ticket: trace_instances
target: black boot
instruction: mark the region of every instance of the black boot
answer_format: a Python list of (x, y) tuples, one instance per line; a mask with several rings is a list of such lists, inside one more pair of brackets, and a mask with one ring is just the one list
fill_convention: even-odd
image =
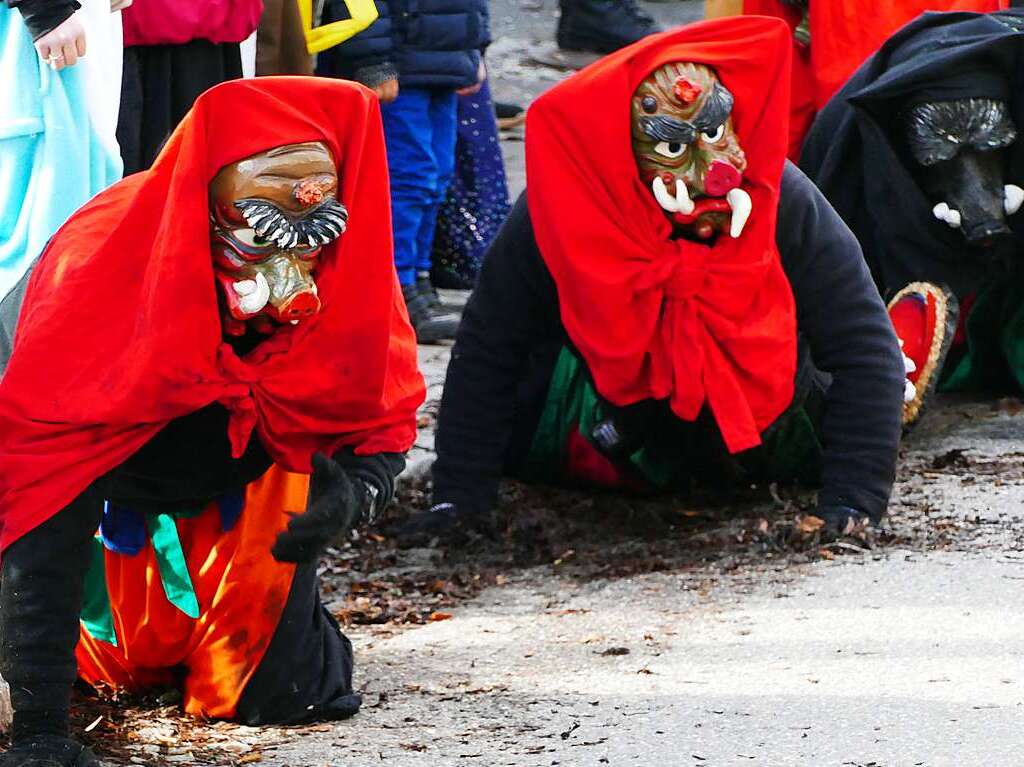
[(418, 343), (427, 344), (435, 343), (442, 340), (450, 340), (454, 339), (460, 320), (458, 314), (433, 308), (429, 294), (423, 294), (417, 284), (403, 286), (403, 295), (405, 299), (411, 323), (415, 331)]
[(99, 762), (91, 751), (70, 738), (54, 735), (39, 735), (26, 742), (18, 742), (4, 754), (0, 754), (0, 767), (101, 767)]
[(561, 14), (557, 31), (557, 42), (559, 47), (567, 50), (584, 51), (607, 54), (626, 46), (650, 34), (661, 31), (660, 27), (639, 5), (636, 0), (561, 0)]

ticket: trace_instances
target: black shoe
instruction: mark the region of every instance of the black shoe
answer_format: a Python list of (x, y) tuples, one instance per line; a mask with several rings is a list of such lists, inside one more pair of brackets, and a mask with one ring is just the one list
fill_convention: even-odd
[(465, 305), (464, 302), (455, 305), (442, 300), (435, 286), (434, 286), (429, 273), (424, 272), (417, 275), (416, 287), (420, 294), (426, 297), (431, 309), (438, 314), (460, 314)]
[(20, 742), (5, 753), (0, 755), (0, 767), (100, 767), (100, 763), (90, 750), (71, 739), (54, 735), (41, 735), (26, 742)]
[(567, 50), (586, 51), (605, 54), (613, 52), (651, 34), (661, 31), (660, 26), (639, 5), (636, 0), (562, 0), (560, 17), (556, 37), (559, 47)]
[(429, 344), (444, 340), (450, 340), (454, 339), (460, 320), (457, 314), (443, 310), (439, 311), (432, 307), (430, 298), (419, 290), (418, 285), (403, 285), (403, 295), (405, 299), (411, 323), (416, 334), (417, 342), (423, 344)]

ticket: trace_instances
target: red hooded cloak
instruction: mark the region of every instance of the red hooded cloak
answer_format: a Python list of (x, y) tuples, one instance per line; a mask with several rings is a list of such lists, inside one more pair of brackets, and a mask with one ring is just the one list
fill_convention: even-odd
[[(647, 38), (604, 58), (547, 92), (532, 105), (527, 118), (528, 201), (539, 250), (557, 286), (562, 320), (570, 338), (587, 363), (599, 393), (616, 406), (650, 398), (669, 399), (672, 410), (683, 420), (694, 420), (706, 401), (731, 452), (758, 446), (761, 432), (791, 404), (796, 360), (796, 319), (792, 291), (781, 264), (774, 234), (788, 130), (791, 45), (789, 27), (775, 18), (737, 17), (700, 23)], [(753, 199), (753, 214), (740, 238), (719, 237), (713, 246), (671, 237), (672, 225), (639, 175), (631, 144), (631, 97), (641, 81), (661, 65), (678, 61), (710, 65), (735, 98), (734, 123), (749, 164), (742, 183)]]
[[(308, 473), (313, 451), (333, 452), (347, 444), (361, 454), (407, 450), (415, 438), (415, 411), (424, 398), (424, 384), (417, 369), (416, 346), (393, 266), (387, 166), (378, 102), (369, 90), (354, 84), (314, 78), (264, 78), (224, 83), (202, 95), (174, 133), (150, 170), (130, 177), (95, 198), (72, 217), (54, 237), (33, 271), (19, 319), (12, 356), (0, 386), (0, 549), (6, 546), (66, 506), (99, 476), (122, 463), (170, 421), (217, 401), (231, 410), (229, 433), (235, 456), (241, 455), (254, 429), (273, 459), (287, 470)], [(241, 359), (223, 339), (209, 241), (208, 183), (222, 166), (280, 145), (311, 141), (325, 141), (338, 165), (339, 198), (351, 214), (347, 232), (324, 250), (315, 276), (323, 309), (315, 317), (296, 326), (284, 325)]]

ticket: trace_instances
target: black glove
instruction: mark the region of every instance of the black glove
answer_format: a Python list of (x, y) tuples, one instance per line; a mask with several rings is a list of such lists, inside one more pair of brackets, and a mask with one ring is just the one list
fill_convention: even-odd
[(312, 472), (306, 511), (290, 520), (286, 531), (280, 533), (272, 549), (273, 558), (282, 562), (305, 563), (314, 562), (338, 535), (348, 532), (369, 516), (374, 504), (367, 485), (359, 479), (351, 478), (341, 465), (321, 453), (316, 453), (312, 458)]
[(28, 741), (19, 743), (0, 755), (0, 767), (100, 767), (100, 763), (92, 752), (74, 740), (56, 735), (40, 735)]
[(472, 515), (462, 512), (460, 508), (451, 503), (439, 503), (428, 510), (415, 513), (403, 521), (390, 526), (385, 532), (402, 548), (425, 547), (430, 545), (435, 541), (446, 544), (463, 544), (474, 534), (487, 536), (487, 522), (481, 515)]
[(864, 532), (872, 524), (869, 516), (853, 508), (842, 506), (823, 506), (814, 511), (813, 515), (823, 520), (825, 524), (820, 530), (820, 534), (823, 539), (834, 540), (842, 537), (855, 536)]

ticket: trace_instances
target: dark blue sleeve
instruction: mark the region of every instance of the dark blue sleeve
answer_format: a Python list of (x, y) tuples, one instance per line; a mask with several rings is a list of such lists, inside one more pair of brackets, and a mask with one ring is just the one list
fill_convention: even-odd
[[(370, 88), (397, 75), (394, 67), (393, 14), (388, 0), (375, 0), (379, 17), (367, 29), (341, 44), (325, 51), (318, 56), (316, 72), (319, 75), (359, 81)], [(323, 24), (351, 17), (343, 0), (327, 0), (323, 15)]]

